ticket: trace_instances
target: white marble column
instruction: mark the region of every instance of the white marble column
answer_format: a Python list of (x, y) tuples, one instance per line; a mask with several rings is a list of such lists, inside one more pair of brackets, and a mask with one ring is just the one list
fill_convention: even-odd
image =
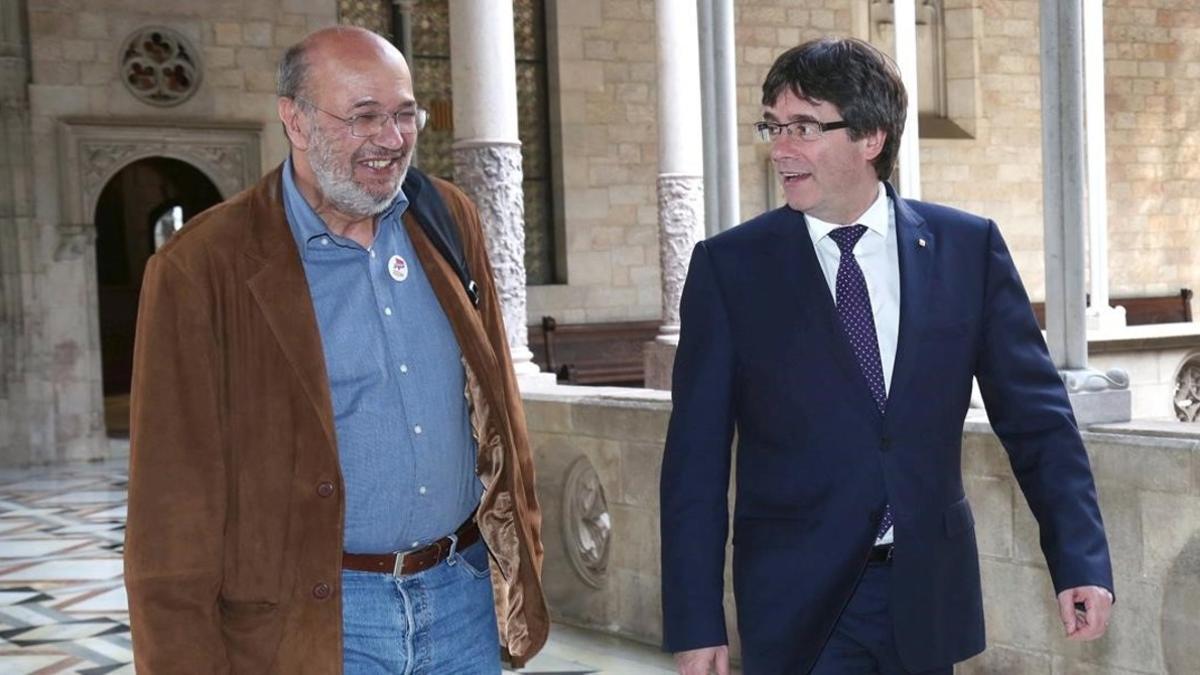
[(1131, 403), (1127, 374), (1117, 369), (1104, 374), (1087, 368), (1084, 269), (1085, 178), (1082, 0), (1041, 0), (1041, 36), (1044, 210), (1046, 297), (1046, 336), (1052, 359), (1063, 377), (1081, 425), (1105, 421), (1124, 421), (1130, 418)]
[(736, 60), (734, 37), (733, 0), (697, 0), (699, 31), (699, 46), (703, 151), (703, 176), (705, 235), (712, 235), (737, 225), (740, 221), (739, 150), (737, 119)]
[(914, 0), (895, 0), (893, 4), (896, 63), (900, 71), (902, 81), (908, 94), (905, 130), (901, 139), (898, 158), (899, 176), (899, 194), (908, 199), (921, 199), (921, 174), (920, 169), (918, 75), (916, 18)]
[(656, 0), (656, 17), (658, 57), (658, 146), (659, 174), (657, 183), (660, 235), (660, 259), (662, 286), (662, 325), (658, 338), (646, 348), (646, 387), (669, 390), (671, 365), (679, 331), (679, 302), (692, 249), (704, 233), (702, 132), (698, 112), (701, 105), (700, 96), (697, 9), (695, 0)]
[(1124, 307), (1110, 307), (1108, 270), (1107, 221), (1107, 201), (1105, 85), (1103, 11), (1103, 2), (1085, 2), (1083, 8), (1083, 30), (1085, 94), (1086, 164), (1090, 277), (1090, 300), (1086, 315), (1087, 327), (1093, 329), (1121, 328), (1126, 325)]
[(724, 230), (734, 227), (741, 221), (740, 212), (739, 150), (737, 120), (736, 58), (734, 34), (735, 26), (733, 0), (713, 0), (713, 35), (715, 87), (715, 102), (717, 133), (718, 209), (717, 222), (719, 229)]
[(528, 331), (526, 323), (526, 275), (524, 263), (524, 217), (522, 161), (518, 131), (512, 2), (507, 0), (449, 0), (454, 136), (455, 181), (478, 206), (486, 235), (489, 258), (494, 271), (514, 366), (518, 376), (536, 376), (539, 372), (528, 346)]

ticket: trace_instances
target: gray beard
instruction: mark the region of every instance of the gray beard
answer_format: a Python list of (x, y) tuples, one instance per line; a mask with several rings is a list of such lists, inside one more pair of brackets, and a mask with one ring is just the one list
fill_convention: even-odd
[(333, 158), (333, 147), (319, 132), (312, 137), (312, 154), (310, 163), (323, 196), (339, 211), (347, 215), (365, 217), (378, 215), (387, 209), (401, 191), (404, 177), (407, 171), (406, 165), (400, 179), (389, 195), (374, 195), (354, 182), (352, 174), (352, 166), (342, 166)]

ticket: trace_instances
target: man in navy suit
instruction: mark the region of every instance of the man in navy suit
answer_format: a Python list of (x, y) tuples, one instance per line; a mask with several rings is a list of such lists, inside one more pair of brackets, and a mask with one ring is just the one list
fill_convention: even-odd
[(877, 49), (854, 39), (821, 39), (780, 55), (764, 81), (760, 135), (767, 140), (788, 204), (701, 243), (693, 253), (681, 304), (682, 328), (674, 369), (673, 404), (661, 475), (664, 642), (683, 675), (728, 671), (723, 599), (732, 437), (738, 436), (732, 577), (746, 674), (942, 673), (985, 648), (982, 601), (974, 521), (961, 476), (961, 436), (975, 376), (991, 420), (1036, 519), (1067, 638), (1088, 641), (1104, 634), (1113, 601), (1111, 564), (1091, 471), (1063, 385), (1048, 355), (1022, 284), (995, 222), (946, 207), (900, 199), (888, 184), (904, 125), (907, 96), (893, 63)]

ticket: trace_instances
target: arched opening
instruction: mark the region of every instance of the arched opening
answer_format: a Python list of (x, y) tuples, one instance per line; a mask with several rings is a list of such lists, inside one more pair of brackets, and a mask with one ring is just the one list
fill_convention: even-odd
[(131, 162), (110, 179), (99, 196), (94, 216), (103, 384), (107, 428), (111, 435), (128, 434), (128, 396), (130, 389), (134, 334), (142, 276), (149, 257), (192, 217), (222, 199), (214, 183), (196, 168), (183, 161), (162, 157), (153, 157)]

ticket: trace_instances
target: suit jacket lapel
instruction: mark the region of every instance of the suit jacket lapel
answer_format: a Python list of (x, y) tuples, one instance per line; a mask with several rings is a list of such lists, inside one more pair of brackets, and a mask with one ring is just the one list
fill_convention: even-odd
[(270, 329), (293, 369), (314, 409), (332, 447), (336, 447), (331, 397), (322, 343), (305, 273), (284, 211), (280, 168), (259, 182), (254, 200), (250, 226), (254, 243), (245, 253), (250, 270), (247, 285)]
[(809, 348), (826, 349), (858, 392), (862, 403), (878, 414), (878, 407), (842, 328), (831, 290), (822, 270), (803, 214), (786, 207), (779, 209), (780, 217), (775, 232), (780, 244), (772, 247), (772, 253), (786, 273), (788, 288), (795, 289), (795, 300), (802, 314), (805, 325), (813, 330), (813, 339), (808, 343)]
[(896, 355), (888, 398), (892, 400), (894, 394), (903, 391), (913, 376), (920, 337), (923, 333), (926, 321), (931, 271), (937, 250), (937, 242), (932, 236), (925, 220), (896, 195), (889, 184), (887, 189), (894, 205), (895, 220), (896, 224), (901, 291), (900, 296), (900, 316)]

